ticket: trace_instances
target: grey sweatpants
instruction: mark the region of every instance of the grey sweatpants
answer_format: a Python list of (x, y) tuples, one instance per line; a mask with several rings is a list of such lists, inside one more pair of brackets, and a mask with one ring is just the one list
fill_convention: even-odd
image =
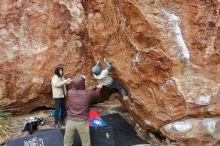
[(108, 90), (109, 88), (111, 92), (110, 94), (115, 93), (113, 92), (118, 91), (121, 95), (122, 96), (128, 96), (128, 93), (125, 89), (117, 80), (113, 80), (113, 83), (109, 86), (107, 86)]

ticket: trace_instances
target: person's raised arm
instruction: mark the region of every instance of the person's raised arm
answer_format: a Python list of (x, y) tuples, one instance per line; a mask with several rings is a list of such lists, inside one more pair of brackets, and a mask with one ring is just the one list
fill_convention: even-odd
[(110, 71), (112, 67), (110, 63), (108, 62), (106, 58), (104, 58), (104, 62), (106, 67), (105, 68), (109, 71)]
[(97, 85), (95, 90), (92, 90), (90, 95), (91, 97), (90, 96), (91, 100), (92, 100), (99, 97), (101, 94), (101, 90), (103, 86), (104, 85)]
[(66, 80), (60, 81), (55, 78), (52, 79), (52, 84), (56, 87), (61, 87), (65, 84), (69, 84), (71, 81), (71, 79), (69, 78)]
[(97, 61), (95, 65), (96, 66), (100, 67), (99, 63), (101, 62)]

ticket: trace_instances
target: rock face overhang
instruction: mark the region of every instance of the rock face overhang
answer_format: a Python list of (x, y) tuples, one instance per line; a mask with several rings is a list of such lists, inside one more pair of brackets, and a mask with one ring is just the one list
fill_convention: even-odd
[(219, 104), (220, 62), (219, 4), (217, 0), (209, 1), (186, 1), (162, 0), (158, 1), (128, 0), (53, 0), (49, 1), (39, 0), (22, 0), (18, 1), (8, 0), (2, 0), (0, 6), (0, 105), (12, 105), (17, 112), (23, 113), (42, 106), (53, 107), (50, 81), (53, 75), (53, 71), (56, 66), (63, 66), (66, 77), (71, 77), (77, 74), (83, 74), (87, 76), (87, 86), (91, 87), (96, 84), (91, 75), (91, 68), (96, 60), (101, 60), (105, 57), (109, 59), (113, 65), (112, 76), (118, 79), (132, 95), (132, 102), (124, 104), (138, 121), (144, 129), (158, 131), (173, 139), (192, 139), (207, 142), (216, 142), (219, 138), (219, 118), (220, 108)]

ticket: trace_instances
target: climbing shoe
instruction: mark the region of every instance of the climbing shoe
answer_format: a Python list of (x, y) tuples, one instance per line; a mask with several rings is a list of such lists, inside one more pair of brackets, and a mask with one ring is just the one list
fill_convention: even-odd
[(65, 126), (66, 125), (65, 121), (61, 122), (60, 123), (61, 126)]

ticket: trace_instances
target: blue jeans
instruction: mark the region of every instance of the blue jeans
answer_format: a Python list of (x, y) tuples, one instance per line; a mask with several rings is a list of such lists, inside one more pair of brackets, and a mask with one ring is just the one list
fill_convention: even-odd
[[(56, 123), (57, 125), (60, 118), (60, 122), (64, 122), (66, 113), (66, 98), (54, 98), (55, 104), (55, 116), (54, 114), (55, 121), (55, 125)], [(60, 116), (59, 118), (59, 114), (60, 112)]]

